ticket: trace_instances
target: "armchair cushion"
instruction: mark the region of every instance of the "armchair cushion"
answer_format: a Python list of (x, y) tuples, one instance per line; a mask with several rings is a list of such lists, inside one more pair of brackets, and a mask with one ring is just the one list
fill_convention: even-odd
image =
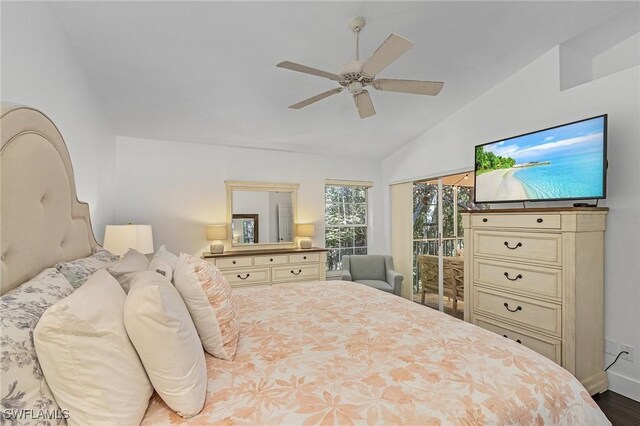
[(383, 281), (386, 280), (386, 275), (385, 258), (381, 255), (362, 255), (358, 256), (349, 256), (350, 272), (354, 281), (365, 280), (379, 280)]

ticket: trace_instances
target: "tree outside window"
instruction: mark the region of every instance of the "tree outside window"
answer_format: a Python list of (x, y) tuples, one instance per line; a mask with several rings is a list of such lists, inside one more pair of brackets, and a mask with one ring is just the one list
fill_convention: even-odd
[(368, 218), (367, 187), (361, 186), (350, 186), (332, 185), (326, 184), (325, 189), (325, 245), (328, 250), (327, 259), (327, 272), (340, 271), (342, 256), (347, 255), (362, 255), (367, 254), (367, 236)]

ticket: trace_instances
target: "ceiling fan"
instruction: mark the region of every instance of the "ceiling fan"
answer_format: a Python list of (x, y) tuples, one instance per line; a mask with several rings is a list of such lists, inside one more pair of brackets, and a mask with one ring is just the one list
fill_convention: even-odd
[(376, 113), (370, 96), (365, 87), (370, 86), (378, 90), (435, 96), (439, 94), (445, 82), (390, 79), (376, 79), (377, 74), (400, 57), (404, 53), (412, 47), (413, 43), (403, 37), (392, 33), (366, 61), (359, 61), (359, 34), (365, 25), (365, 18), (357, 17), (350, 21), (349, 25), (355, 34), (356, 40), (356, 60), (345, 64), (335, 74), (288, 61), (278, 63), (277, 67), (322, 77), (338, 82), (342, 86), (313, 96), (288, 107), (294, 109), (300, 109), (340, 92), (346, 88), (351, 92), (360, 118), (368, 118)]

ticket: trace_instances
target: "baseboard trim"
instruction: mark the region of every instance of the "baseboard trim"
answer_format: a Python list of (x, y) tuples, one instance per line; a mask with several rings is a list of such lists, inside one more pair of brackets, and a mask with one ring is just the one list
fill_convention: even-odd
[(607, 372), (609, 383), (609, 389), (612, 391), (632, 399), (636, 401), (640, 402), (640, 381), (614, 372)]

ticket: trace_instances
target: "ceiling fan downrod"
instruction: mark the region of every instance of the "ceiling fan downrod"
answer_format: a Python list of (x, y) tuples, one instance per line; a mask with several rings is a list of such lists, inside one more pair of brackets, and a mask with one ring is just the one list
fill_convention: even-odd
[(365, 27), (366, 23), (365, 19), (361, 17), (355, 17), (349, 22), (349, 26), (355, 34), (356, 46), (356, 61), (359, 61), (359, 34), (361, 30)]

